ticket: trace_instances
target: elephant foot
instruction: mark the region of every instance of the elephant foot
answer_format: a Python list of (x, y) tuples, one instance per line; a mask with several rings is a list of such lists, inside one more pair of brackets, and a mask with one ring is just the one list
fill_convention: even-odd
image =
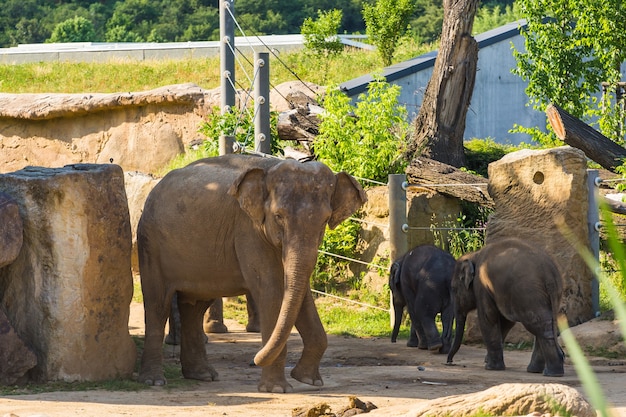
[(545, 367), (544, 364), (540, 364), (534, 363), (531, 362), (527, 367), (527, 372), (530, 373), (541, 373), (543, 372)]
[(164, 339), (165, 344), (170, 345), (180, 345), (180, 337), (175, 337), (177, 336), (172, 335), (172, 333), (168, 333), (166, 336), (165, 341)]
[(167, 384), (167, 381), (162, 371), (142, 370), (138, 377), (138, 382), (143, 383), (150, 386), (163, 386)]
[(485, 369), (488, 370), (505, 370), (505, 366), (504, 363), (492, 363), (486, 362), (485, 365)]
[(442, 350), (443, 345), (441, 342), (430, 345), (428, 345), (428, 349), (431, 353), (436, 354), (442, 353), (441, 352), (441, 348)]
[(228, 328), (221, 322), (216, 320), (211, 320), (203, 324), (203, 328), (205, 333), (226, 333), (228, 332)]
[(562, 364), (554, 367), (546, 367), (543, 371), (543, 376), (552, 377), (560, 377), (564, 376), (564, 369)]
[(251, 323), (249, 322), (246, 326), (246, 330), (247, 332), (256, 333), (260, 333), (260, 324), (258, 323)]
[(219, 373), (210, 365), (205, 365), (207, 366), (200, 369), (194, 370), (189, 370), (183, 369), (182, 372), (184, 378), (188, 379), (192, 379), (204, 381), (209, 382), (218, 380)]
[(297, 364), (290, 373), (291, 377), (292, 377), (300, 382), (310, 385), (317, 386), (323, 386), (323, 381), (319, 371), (318, 367), (307, 369), (303, 366), (299, 364)]
[(293, 387), (286, 381), (284, 377), (275, 379), (269, 378), (265, 378), (262, 376), (260, 381), (257, 387), (259, 392), (276, 393), (288, 393), (293, 392)]
[(424, 349), (424, 347), (420, 347), (418, 342), (413, 341), (409, 340), (406, 345), (408, 347), (419, 347), (420, 349)]

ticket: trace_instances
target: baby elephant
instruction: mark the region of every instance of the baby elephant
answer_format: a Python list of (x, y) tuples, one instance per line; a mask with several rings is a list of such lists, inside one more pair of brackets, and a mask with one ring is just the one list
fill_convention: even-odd
[(503, 341), (515, 322), (520, 322), (535, 338), (532, 356), (526, 371), (534, 373), (542, 373), (547, 376), (562, 376), (564, 372), (564, 354), (558, 343), (557, 316), (563, 289), (562, 278), (554, 262), (543, 249), (515, 238), (501, 238), (484, 246), (481, 250), (464, 255), (457, 260), (452, 283), (455, 305), (456, 330), (454, 342), (447, 359), (450, 364), (462, 341), (467, 314), (477, 308), (478, 322), (487, 351), (484, 368), (491, 370), (505, 370), (503, 356)]
[[(450, 350), (453, 316), (454, 312), (451, 291), (451, 279), (455, 264), (454, 256), (445, 251), (432, 245), (422, 245), (416, 247), (393, 263), (390, 272), (389, 285), (392, 292), (394, 315), (394, 323), (391, 341), (395, 344), (401, 321), (404, 308), (406, 305), (411, 322), (411, 332), (407, 346), (417, 346), (421, 349), (427, 349), (434, 353), (446, 353)], [(435, 323), (435, 317), (440, 312), (443, 328), (441, 337)]]

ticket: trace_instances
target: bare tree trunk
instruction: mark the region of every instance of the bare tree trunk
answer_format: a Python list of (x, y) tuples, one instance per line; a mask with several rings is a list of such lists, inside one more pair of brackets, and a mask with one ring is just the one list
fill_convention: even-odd
[(457, 167), (465, 165), (463, 142), (467, 109), (469, 107), (474, 86), (478, 56), (478, 44), (471, 35), (474, 18), (479, 0), (444, 0), (444, 17), (441, 41), (431, 78), (428, 83), (422, 104), (414, 123), (414, 135), (407, 151), (408, 159), (423, 156)]

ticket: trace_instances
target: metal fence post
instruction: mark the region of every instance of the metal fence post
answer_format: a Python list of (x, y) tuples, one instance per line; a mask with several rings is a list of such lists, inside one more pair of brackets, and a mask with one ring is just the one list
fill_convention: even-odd
[[(600, 238), (599, 233), (601, 226), (599, 215), (599, 205), (597, 199), (597, 187), (600, 180), (598, 170), (588, 169), (587, 174), (588, 202), (588, 229), (590, 248), (599, 265)], [(595, 317), (600, 316), (599, 293), (599, 283), (594, 270), (591, 286), (592, 284), (592, 306)]]
[(220, 0), (219, 4), (220, 26), (220, 63), (221, 85), (221, 110), (222, 114), (228, 112), (235, 104), (235, 58), (234, 54), (235, 42), (234, 31), (235, 27), (234, 20), (234, 0)]
[(269, 52), (255, 52), (255, 78), (254, 85), (255, 97), (254, 101), (256, 110), (254, 119), (255, 127), (255, 151), (267, 154), (271, 154), (270, 108), (269, 95)]

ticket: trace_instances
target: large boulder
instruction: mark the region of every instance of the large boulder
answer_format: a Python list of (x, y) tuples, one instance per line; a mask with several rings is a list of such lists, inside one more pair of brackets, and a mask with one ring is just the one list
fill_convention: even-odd
[(536, 415), (531, 413), (539, 413), (539, 415), (551, 415), (555, 410), (570, 415), (580, 417), (596, 417), (596, 411), (576, 389), (562, 384), (516, 383), (509, 383), (500, 385), (472, 394), (448, 396), (422, 402), (405, 415), (405, 417), (420, 417), (424, 416), (435, 417), (455, 416), (459, 417), (480, 415), (503, 416), (513, 416)]
[(592, 285), (593, 275), (573, 242), (591, 250), (588, 229), (588, 210), (587, 159), (581, 150), (567, 146), (543, 150), (523, 150), (512, 153), (489, 165), (489, 193), (495, 204), (495, 210), (487, 222), (486, 242), (505, 236), (517, 236), (543, 248), (553, 257), (564, 279), (564, 291), (561, 309), (567, 317), (570, 327), (594, 318), (592, 303)]
[(27, 346), (16, 333), (3, 310), (0, 308), (0, 345), (2, 348), (0, 350), (0, 386), (14, 384), (24, 382), (26, 373), (35, 366), (37, 362), (37, 358), (33, 351)]
[(16, 259), (23, 244), (23, 224), (21, 219), (17, 202), (5, 193), (0, 192), (0, 268), (12, 263)]
[(6, 313), (16, 332), (37, 355), (37, 365), (29, 373), (30, 379), (39, 382), (52, 380), (79, 381), (99, 380), (131, 376), (135, 363), (136, 349), (128, 330), (129, 309), (133, 291), (130, 263), (131, 231), (122, 170), (118, 165), (79, 164), (60, 168), (28, 167), (22, 170), (0, 176), (0, 190), (10, 196), (17, 202), (24, 227), (24, 242), (21, 250), (14, 262), (0, 270), (0, 306)]

